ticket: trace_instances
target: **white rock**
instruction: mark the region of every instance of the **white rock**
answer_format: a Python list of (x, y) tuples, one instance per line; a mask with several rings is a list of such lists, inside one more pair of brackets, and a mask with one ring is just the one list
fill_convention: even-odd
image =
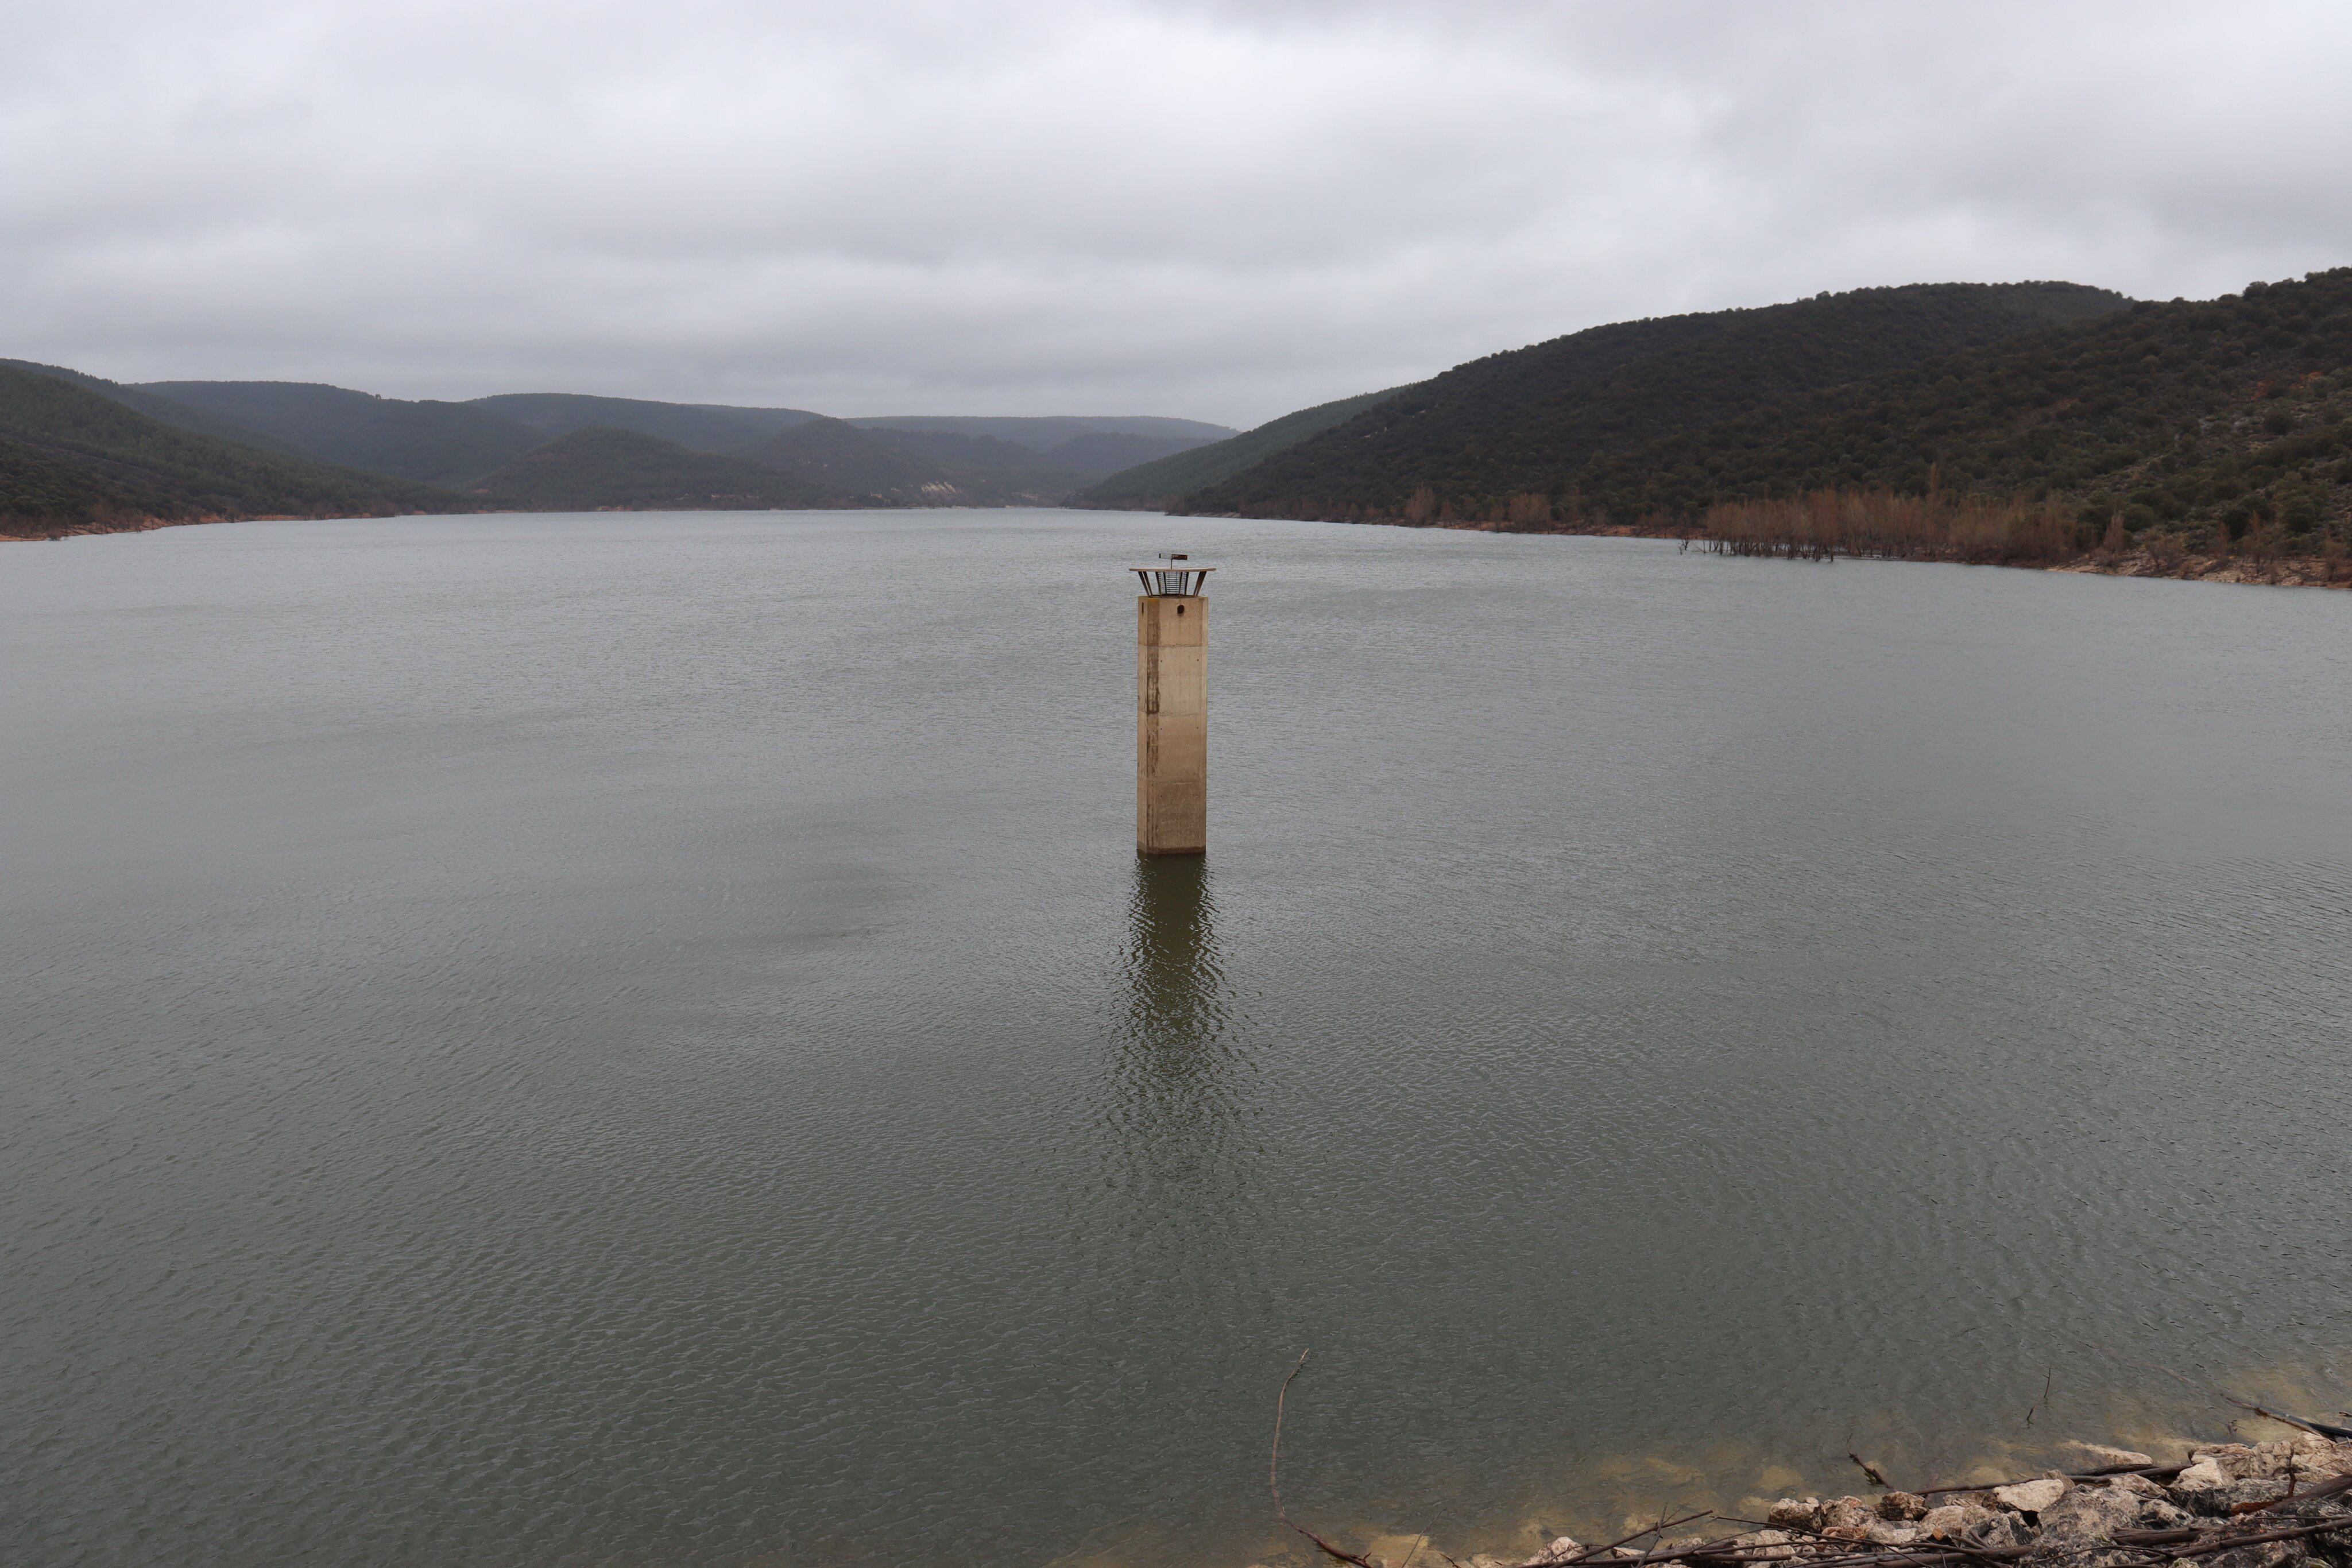
[(1547, 1568), (1580, 1555), (1584, 1550), (1572, 1537), (1563, 1535), (1552, 1541), (1528, 1561), (1527, 1568)]
[(1867, 1529), (1867, 1539), (1873, 1543), (1889, 1546), (1908, 1545), (1920, 1539), (1923, 1532), (1919, 1527), (1907, 1523), (1883, 1521), (1872, 1523)]
[(2230, 1478), (2225, 1475), (2218, 1460), (2212, 1458), (2200, 1457), (2197, 1461), (2182, 1471), (2173, 1481), (2174, 1488), (2193, 1490), (2217, 1487), (2225, 1483)]
[(2058, 1479), (2044, 1479), (1994, 1489), (1993, 1495), (1998, 1504), (2021, 1513), (2036, 1513), (2055, 1504), (2067, 1490), (2068, 1482)]

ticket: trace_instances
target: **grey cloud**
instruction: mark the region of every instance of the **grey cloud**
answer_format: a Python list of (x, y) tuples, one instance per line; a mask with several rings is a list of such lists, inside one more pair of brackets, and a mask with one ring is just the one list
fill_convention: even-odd
[(2168, 298), (2352, 261), (2352, 220), (2336, 196), (2352, 135), (2352, 17), (2332, 6), (2090, 5), (2023, 6), (1036, 4), (843, 7), (760, 4), (180, 5), (105, 0), (27, 18), (0, 70), (0, 350), (120, 376), (297, 376), (414, 396), (544, 389), (794, 404), (840, 412), (1163, 412), (1245, 423), (1599, 321), (1918, 279), (2065, 277)]

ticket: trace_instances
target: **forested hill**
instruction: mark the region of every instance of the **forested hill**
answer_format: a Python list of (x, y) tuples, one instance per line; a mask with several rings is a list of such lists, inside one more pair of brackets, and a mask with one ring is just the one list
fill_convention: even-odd
[(504, 393), (474, 399), (464, 406), (510, 420), (537, 431), (543, 440), (590, 428), (627, 431), (669, 442), (700, 453), (733, 453), (771, 438), (782, 430), (820, 416), (797, 409), (668, 403), (646, 400), (570, 393)]
[(1627, 449), (2018, 334), (2106, 315), (2130, 303), (2112, 291), (2057, 281), (2003, 285), (1943, 284), (1864, 289), (1780, 305), (1612, 324), (1465, 364), (1376, 403), (1325, 432), (1182, 497), (1175, 510), (1266, 516), (1400, 516), (1418, 489), (1483, 503), (1515, 494), (1562, 495), (1596, 455)]
[(2117, 517), (2134, 536), (2156, 526), (2197, 546), (2269, 524), (2288, 540), (2352, 525), (2352, 267), (2200, 302), (2145, 303), (2073, 329), (2021, 338), (1587, 463), (1560, 492), (1627, 523), (1646, 517), (1694, 519), (1714, 504), (1834, 489), (1952, 492), (2067, 501), (2089, 529)]
[(299, 457), (311, 455), (251, 426), (208, 411), (181, 403), (135, 385), (126, 385), (71, 369), (23, 361), (0, 359), (0, 365), (59, 378), (176, 428)]
[(140, 390), (241, 423), (316, 459), (396, 477), (443, 486), (467, 481), (541, 444), (548, 435), (519, 422), (470, 403), (397, 399), (322, 384), (278, 382), (146, 382)]
[(140, 527), (150, 523), (274, 516), (326, 517), (471, 509), (449, 492), (259, 449), (169, 425), (61, 375), (0, 365), (0, 535), (19, 538)]

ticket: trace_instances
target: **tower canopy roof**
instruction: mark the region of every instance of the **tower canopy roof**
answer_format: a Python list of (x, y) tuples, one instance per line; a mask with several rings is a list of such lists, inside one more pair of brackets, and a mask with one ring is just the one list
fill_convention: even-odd
[(1192, 563), (1187, 553), (1176, 552), (1163, 555), (1154, 565), (1129, 568), (1139, 576), (1147, 596), (1197, 596), (1205, 586), (1205, 578), (1214, 568)]

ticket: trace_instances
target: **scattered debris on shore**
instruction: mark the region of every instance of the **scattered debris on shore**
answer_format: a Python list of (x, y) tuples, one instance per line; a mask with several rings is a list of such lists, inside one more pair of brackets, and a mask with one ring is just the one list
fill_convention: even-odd
[[(1772, 1503), (1767, 1518), (1737, 1533), (1663, 1539), (1652, 1531), (1595, 1549), (1561, 1536), (1525, 1561), (1526, 1568), (1568, 1568), (1568, 1564), (1685, 1564), (1689, 1568), (1725, 1568), (1737, 1563), (1800, 1563), (1817, 1568), (1925, 1568), (2015, 1562), (2083, 1568), (2152, 1568), (2158, 1564), (2203, 1561), (2215, 1568), (2285, 1568), (2315, 1559), (2336, 1568), (2352, 1562), (2352, 1443), (2305, 1431), (2284, 1442), (2218, 1444), (2196, 1448), (2185, 1463), (2159, 1465), (2145, 1455), (2081, 1444), (2076, 1450), (2107, 1463), (2073, 1473), (2055, 1470), (1999, 1485), (1937, 1488), (1919, 1494), (1890, 1489), (1874, 1497), (1786, 1498)], [(1481, 1554), (1467, 1568), (1503, 1568), (1502, 1560)]]
[[(2168, 1464), (2144, 1452), (2076, 1440), (2061, 1445), (2081, 1466), (2007, 1479), (1900, 1490), (1861, 1454), (1848, 1454), (1876, 1496), (1750, 1498), (1738, 1506), (1760, 1520), (1702, 1510), (1640, 1524), (1619, 1540), (1591, 1546), (1559, 1534), (1528, 1557), (1481, 1552), (1464, 1562), (1435, 1547), (1428, 1535), (1388, 1536), (1352, 1552), (1291, 1517), (1281, 1492), (1281, 1439), (1286, 1396), (1312, 1354), (1303, 1350), (1277, 1390), (1267, 1475), (1275, 1519), (1324, 1559), (1368, 1568), (1737, 1568), (1758, 1564), (1830, 1568), (2153, 1568), (2190, 1563), (2203, 1568), (2352, 1568), (2352, 1427), (2296, 1416), (2212, 1389), (2223, 1403), (2293, 1433), (2282, 1441), (2190, 1444), (2186, 1458)], [(1672, 1534), (1709, 1521), (1717, 1528), (1705, 1533)]]
[[(1791, 1568), (1983, 1568), (2015, 1563), (2025, 1568), (2159, 1568), (2177, 1563), (2209, 1568), (2352, 1568), (2352, 1439), (2332, 1440), (2327, 1427), (2281, 1441), (2200, 1445), (2182, 1462), (2160, 1464), (2146, 1454), (2084, 1443), (2068, 1445), (2088, 1466), (1993, 1484), (1937, 1487), (1917, 1493), (1888, 1488), (1872, 1496), (1782, 1497), (1759, 1521), (1701, 1512), (1667, 1520), (1615, 1542), (1591, 1546), (1562, 1534), (1526, 1558), (1483, 1553), (1460, 1561), (1417, 1536), (1401, 1556), (1349, 1552), (1292, 1523), (1321, 1557), (1366, 1568), (1728, 1568), (1748, 1564), (1788, 1564)], [(1707, 1533), (1670, 1534), (1710, 1520), (1719, 1527)]]

